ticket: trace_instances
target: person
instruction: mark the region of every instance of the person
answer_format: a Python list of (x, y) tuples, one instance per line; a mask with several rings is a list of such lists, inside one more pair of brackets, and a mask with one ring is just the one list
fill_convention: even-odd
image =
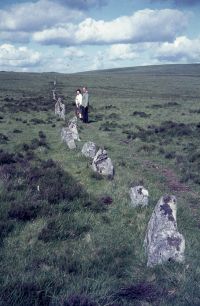
[(82, 119), (82, 114), (81, 110), (82, 98), (81, 90), (79, 89), (77, 89), (76, 92), (75, 102), (76, 106), (76, 110), (75, 112), (77, 117), (81, 119)]
[(82, 98), (81, 109), (83, 118), (83, 122), (86, 123), (88, 123), (88, 114), (89, 100), (89, 96), (87, 87), (83, 87), (83, 91), (82, 89), (83, 93)]

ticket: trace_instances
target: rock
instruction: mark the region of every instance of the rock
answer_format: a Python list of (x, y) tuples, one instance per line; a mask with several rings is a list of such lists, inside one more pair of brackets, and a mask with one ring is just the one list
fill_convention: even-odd
[(80, 140), (77, 128), (77, 117), (73, 117), (70, 121), (69, 125), (68, 127), (71, 132), (73, 136), (73, 139), (76, 140), (80, 141)]
[(136, 186), (131, 188), (129, 193), (131, 198), (131, 205), (134, 207), (138, 206), (142, 206), (143, 207), (148, 205), (148, 199), (149, 195), (148, 190), (147, 190), (142, 186)]
[(56, 97), (56, 95), (55, 90), (52, 90), (53, 96), (53, 100), (57, 100)]
[(76, 140), (80, 141), (78, 132), (77, 127), (77, 118), (75, 117), (69, 122), (69, 126), (67, 127), (62, 128), (61, 133), (61, 138), (63, 142), (66, 142), (69, 148), (72, 149), (76, 148), (75, 140)]
[(147, 252), (148, 258), (147, 266), (151, 267), (155, 265), (160, 264), (172, 260), (179, 262), (183, 262), (184, 260), (185, 240), (182, 234), (178, 233), (177, 226), (176, 218), (177, 202), (175, 196), (169, 195), (164, 195), (159, 201), (155, 207), (154, 211), (148, 224), (144, 245)]
[(111, 160), (108, 156), (106, 150), (100, 149), (99, 149), (94, 158), (92, 164), (92, 169), (96, 172), (105, 176), (113, 177), (114, 175), (114, 168)]
[(65, 104), (61, 103), (60, 104), (60, 118), (64, 120), (65, 120)]
[(83, 152), (81, 153), (87, 157), (94, 158), (96, 154), (96, 146), (94, 142), (88, 141), (90, 142), (88, 142), (84, 144), (81, 152)]
[(60, 99), (59, 97), (55, 105), (55, 114), (59, 116), (61, 119), (65, 120), (65, 103), (64, 105), (61, 101), (61, 97)]
[(64, 128), (62, 128), (61, 133), (61, 138), (63, 142), (64, 142), (68, 145), (69, 149), (75, 149), (76, 147), (76, 146), (73, 136), (72, 132), (70, 131), (68, 127)]

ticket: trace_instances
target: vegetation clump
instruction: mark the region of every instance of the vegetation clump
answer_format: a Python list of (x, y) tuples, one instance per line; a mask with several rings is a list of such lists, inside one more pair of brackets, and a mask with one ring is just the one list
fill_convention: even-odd
[(4, 144), (8, 142), (9, 140), (9, 139), (5, 134), (1, 133), (0, 134), (0, 144)]

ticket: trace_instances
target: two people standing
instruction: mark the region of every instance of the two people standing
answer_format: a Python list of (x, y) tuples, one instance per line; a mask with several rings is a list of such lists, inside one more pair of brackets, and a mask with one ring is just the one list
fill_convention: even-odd
[(89, 96), (88, 92), (87, 87), (83, 87), (82, 92), (82, 94), (80, 89), (78, 89), (77, 88), (75, 101), (76, 105), (76, 116), (83, 120), (84, 123), (88, 123), (88, 114), (89, 100)]

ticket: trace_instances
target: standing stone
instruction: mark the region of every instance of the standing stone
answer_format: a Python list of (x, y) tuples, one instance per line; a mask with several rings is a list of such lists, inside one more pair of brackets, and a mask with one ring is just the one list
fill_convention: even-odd
[(64, 120), (65, 120), (65, 104), (61, 103), (60, 104), (60, 118)]
[(76, 146), (73, 136), (72, 132), (70, 131), (68, 127), (64, 128), (62, 128), (61, 133), (61, 140), (66, 143), (70, 150), (71, 149), (75, 149), (76, 147)]
[(169, 195), (164, 195), (159, 201), (155, 207), (154, 211), (148, 224), (144, 245), (147, 252), (148, 257), (147, 266), (151, 267), (172, 260), (179, 262), (184, 262), (185, 240), (183, 235), (178, 232), (176, 219), (177, 201), (175, 196)]
[(53, 94), (53, 100), (57, 100), (56, 97), (56, 95), (55, 90), (52, 90)]
[(111, 177), (115, 176), (114, 175), (114, 168), (111, 160), (108, 156), (106, 150), (100, 149), (99, 149), (94, 158), (92, 164), (92, 169), (100, 174)]
[(64, 105), (61, 101), (61, 97), (60, 99), (59, 97), (55, 105), (55, 114), (59, 116), (61, 119), (65, 120), (65, 103)]
[(68, 127), (71, 132), (73, 136), (73, 139), (76, 140), (80, 141), (80, 140), (77, 127), (77, 117), (73, 117), (70, 121), (69, 125)]
[(90, 141), (84, 144), (81, 152), (83, 152), (81, 153), (87, 157), (94, 158), (96, 154), (96, 144), (93, 142)]
[(131, 198), (131, 205), (134, 207), (138, 206), (142, 206), (143, 207), (148, 205), (148, 199), (149, 195), (148, 190), (147, 190), (142, 186), (136, 186), (131, 188), (129, 193)]
[(56, 100), (55, 107), (55, 115), (60, 115), (60, 103), (57, 101)]

